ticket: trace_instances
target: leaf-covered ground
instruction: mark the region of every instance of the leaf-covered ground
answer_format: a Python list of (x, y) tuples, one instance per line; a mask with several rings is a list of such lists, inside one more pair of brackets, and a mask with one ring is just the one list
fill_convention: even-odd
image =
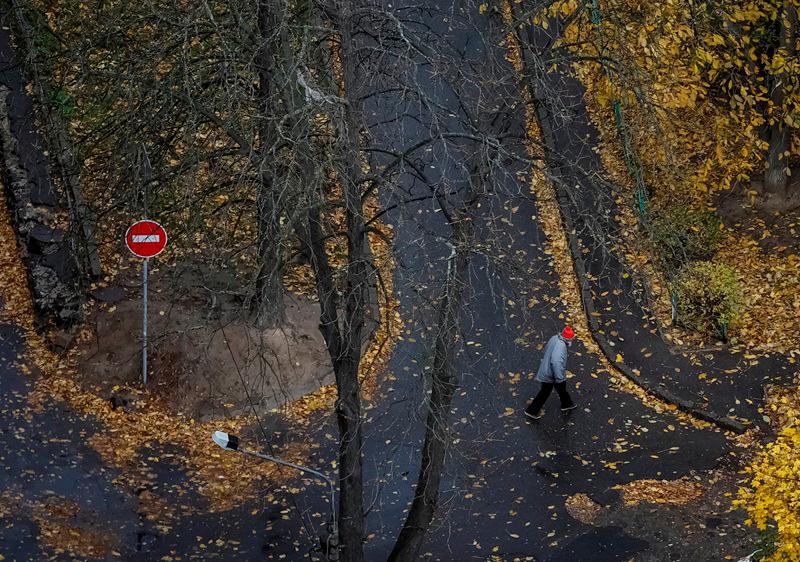
[[(707, 495), (716, 469), (735, 447), (727, 435), (676, 413), (673, 408), (630, 391), (596, 354), (589, 335), (577, 322), (579, 342), (571, 349), (569, 385), (580, 408), (561, 414), (553, 397), (540, 421), (529, 424), (520, 412), (537, 388), (533, 378), (543, 341), (580, 312), (569, 282), (569, 257), (559, 239), (557, 214), (544, 191), (530, 197), (531, 175), (520, 169), (515, 196), (496, 197), (476, 220), (476, 230), (497, 241), (490, 259), (476, 260), (469, 274), (471, 297), (461, 323), (467, 352), (460, 366), (461, 385), (453, 412), (454, 428), (439, 517), (423, 550), (426, 558), (440, 560), (591, 560), (666, 559), (670, 542), (679, 541), (686, 559), (699, 560), (749, 555), (751, 537), (743, 532), (703, 532), (735, 525), (725, 493)], [(337, 431), (330, 410), (331, 390), (293, 405), (287, 414), (266, 421), (262, 436), (247, 417), (206, 424), (174, 415), (142, 394), (142, 412), (114, 411), (108, 402), (76, 384), (68, 358), (53, 355), (32, 328), (29, 300), (8, 219), (1, 222), (4, 318), (0, 375), (0, 415), (7, 430), (0, 435), (3, 445), (0, 553), (11, 560), (118, 558), (125, 560), (296, 560), (306, 558), (327, 515), (324, 488), (259, 463), (220, 451), (208, 438), (212, 428), (240, 432), (252, 444), (333, 473)], [(368, 560), (385, 559), (412, 495), (419, 455), (426, 367), (433, 333), (429, 307), (443, 276), (442, 216), (424, 201), (391, 216), (399, 265), (393, 274), (404, 329), (367, 398), (364, 457), (369, 485)], [(492, 95), (524, 138), (527, 121), (513, 80)], [(452, 33), (445, 21), (432, 21), (442, 34)], [(490, 55), (505, 58), (504, 44)], [(678, 496), (684, 504), (662, 507)], [(451, 37), (464, 45), (472, 36)], [(380, 134), (396, 136), (396, 129), (386, 128)], [(516, 148), (522, 154), (529, 149), (522, 141)], [(419, 187), (406, 186), (412, 196)]]

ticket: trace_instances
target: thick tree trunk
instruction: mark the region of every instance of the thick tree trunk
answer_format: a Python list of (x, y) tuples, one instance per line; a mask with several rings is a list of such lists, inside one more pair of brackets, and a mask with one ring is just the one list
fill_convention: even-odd
[(274, 180), (272, 168), (275, 159), (270, 155), (277, 140), (273, 117), (277, 113), (273, 104), (276, 99), (273, 84), (275, 72), (277, 67), (276, 38), (278, 23), (278, 9), (274, 0), (258, 0), (258, 27), (260, 44), (256, 62), (259, 83), (258, 98), (262, 122), (259, 132), (258, 157), (254, 159), (259, 167), (259, 182), (257, 195), (259, 267), (252, 309), (259, 326), (276, 326), (283, 322), (285, 315), (283, 277), (284, 262), (279, 200), (274, 191)]
[(362, 456), (362, 421), (358, 372), (362, 355), (362, 335), (366, 311), (366, 288), (368, 283), (367, 244), (361, 192), (362, 183), (359, 116), (356, 105), (359, 95), (353, 39), (352, 1), (343, 1), (333, 22), (339, 37), (339, 54), (342, 66), (343, 88), (351, 101), (338, 108), (337, 132), (342, 152), (337, 159), (342, 164), (336, 171), (342, 189), (346, 213), (348, 254), (344, 301), (341, 308), (324, 244), (324, 233), (321, 225), (319, 201), (324, 201), (324, 193), (314, 197), (309, 206), (307, 232), (307, 242), (315, 275), (321, 310), (320, 326), (333, 366), (338, 394), (335, 409), (340, 436), (338, 457), (339, 481), (338, 529), (341, 561), (346, 562), (363, 562), (364, 518)]
[[(339, 319), (339, 299), (334, 284), (333, 275), (324, 246), (325, 236), (322, 229), (318, 202), (312, 201), (309, 207), (306, 239), (315, 275), (317, 293), (320, 300), (320, 329), (331, 357), (337, 385), (338, 397), (335, 408), (340, 435), (339, 459), (339, 500), (338, 513), (341, 560), (345, 562), (363, 562), (363, 539), (364, 533), (363, 512), (362, 435), (360, 395), (358, 372), (361, 356), (360, 327), (363, 323), (364, 307), (358, 296), (366, 282), (366, 268), (356, 267), (353, 259), (363, 253), (363, 225), (348, 217), (348, 230), (349, 266), (344, 315), (341, 325)], [(360, 228), (362, 236), (357, 234)]]
[(269, 191), (270, 180), (261, 180), (258, 193), (259, 255), (260, 266), (256, 281), (255, 296), (253, 302), (253, 311), (258, 325), (262, 327), (272, 327), (280, 325), (285, 320), (285, 311), (283, 277), (283, 256), (281, 240), (282, 233), (279, 223), (278, 211), (272, 201)]
[[(764, 188), (767, 193), (782, 194), (786, 193), (789, 177), (785, 170), (788, 165), (788, 159), (783, 155), (789, 149), (789, 132), (788, 128), (783, 121), (778, 121), (769, 129), (769, 146), (767, 156), (767, 167), (764, 177)], [(782, 86), (776, 86), (775, 89), (782, 88)]]
[[(785, 154), (788, 150), (790, 145), (790, 131), (783, 119), (783, 107), (786, 92), (785, 88), (787, 77), (775, 76), (770, 95), (774, 122), (768, 129), (768, 138), (769, 146), (767, 156), (767, 165), (764, 178), (764, 188), (767, 193), (785, 194), (789, 183), (789, 177), (786, 171), (788, 160)], [(780, 50), (786, 53), (788, 60), (796, 54), (796, 48), (798, 20), (797, 8), (786, 1), (780, 19)]]
[[(337, 171), (345, 202), (348, 256), (343, 303), (338, 293), (326, 249), (320, 209), (325, 199), (321, 184), (314, 176), (310, 125), (304, 135), (305, 124), (293, 117), (289, 120), (295, 136), (294, 152), (301, 181), (310, 194), (304, 240), (315, 275), (316, 289), (320, 304), (320, 328), (333, 365), (338, 395), (335, 410), (340, 435), (338, 461), (339, 474), (338, 535), (340, 559), (344, 562), (363, 562), (364, 519), (362, 457), (362, 420), (358, 374), (362, 355), (362, 333), (367, 310), (365, 288), (368, 283), (368, 251), (361, 193), (362, 174), (359, 164), (361, 160), (359, 116), (355, 107), (358, 98), (350, 10), (347, 4), (340, 13), (338, 22), (344, 85), (353, 102), (342, 107), (337, 132), (344, 153), (336, 159), (344, 164)], [(292, 115), (300, 115), (304, 97), (299, 88), (290, 86), (284, 95)]]
[(360, 185), (361, 181), (360, 122), (356, 107), (360, 94), (356, 73), (355, 48), (353, 44), (353, 1), (342, 2), (340, 21), (341, 58), (345, 91), (351, 103), (344, 104), (341, 135), (345, 145), (344, 164), (341, 177), (347, 220), (348, 267), (347, 271), (344, 322), (342, 329), (342, 355), (334, 361), (338, 392), (336, 411), (340, 434), (339, 471), (340, 491), (340, 542), (343, 562), (360, 562), (364, 561), (363, 548), (364, 526), (362, 458), (362, 424), (358, 370), (362, 353), (362, 332), (366, 310), (366, 289), (368, 278), (365, 248), (366, 234)]
[(418, 557), (426, 533), (438, 507), (440, 481), (444, 466), (446, 452), (450, 442), (450, 429), (449, 418), (453, 397), (458, 385), (458, 381), (454, 366), (458, 336), (458, 311), (462, 303), (468, 259), (464, 221), (453, 224), (455, 245), (448, 263), (448, 272), (444, 295), (440, 303), (438, 330), (435, 343), (432, 374), (432, 382), (420, 470), (414, 498), (406, 520), (388, 560), (392, 562), (412, 562)]
[(358, 369), (358, 360), (345, 350), (345, 357), (334, 364), (336, 375), (338, 394), (336, 405), (337, 420), (340, 434), (339, 471), (340, 498), (339, 507), (339, 540), (341, 547), (341, 561), (346, 562), (360, 562), (364, 561), (363, 548), (364, 525), (363, 518), (363, 480), (361, 450), (363, 442), (360, 403), (360, 391), (357, 377)]

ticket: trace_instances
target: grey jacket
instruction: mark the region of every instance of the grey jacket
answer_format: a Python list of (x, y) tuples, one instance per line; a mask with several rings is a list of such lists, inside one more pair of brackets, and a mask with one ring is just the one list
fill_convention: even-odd
[(536, 376), (537, 381), (545, 383), (557, 383), (564, 382), (566, 378), (567, 345), (563, 338), (558, 334), (551, 337), (545, 346), (541, 363)]

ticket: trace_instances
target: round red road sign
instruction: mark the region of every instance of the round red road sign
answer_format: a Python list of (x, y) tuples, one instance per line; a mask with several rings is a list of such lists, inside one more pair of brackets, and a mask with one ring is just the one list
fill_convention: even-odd
[(128, 249), (135, 255), (139, 257), (146, 258), (154, 257), (163, 251), (167, 242), (167, 235), (165, 230), (159, 223), (149, 220), (141, 220), (130, 226), (126, 233), (125, 239)]

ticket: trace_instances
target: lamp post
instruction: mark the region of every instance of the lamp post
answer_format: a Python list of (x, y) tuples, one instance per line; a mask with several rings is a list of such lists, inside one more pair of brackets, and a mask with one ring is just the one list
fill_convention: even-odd
[(236, 436), (220, 431), (215, 431), (212, 435), (212, 440), (219, 446), (224, 449), (238, 452), (242, 454), (255, 457), (307, 473), (326, 482), (329, 488), (331, 517), (327, 542), (327, 560), (339, 561), (338, 526), (336, 518), (335, 487), (334, 482), (322, 472), (277, 458), (260, 452), (243, 449), (239, 447), (240, 439)]

